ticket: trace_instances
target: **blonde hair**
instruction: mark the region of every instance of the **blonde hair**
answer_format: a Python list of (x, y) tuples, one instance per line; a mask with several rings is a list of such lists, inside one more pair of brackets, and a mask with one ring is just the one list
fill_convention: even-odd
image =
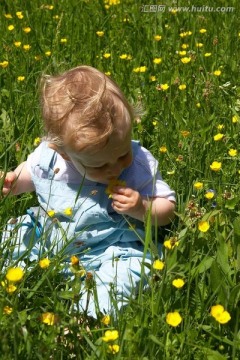
[(104, 146), (107, 142), (111, 134), (116, 131), (120, 121), (124, 122), (123, 128), (132, 123), (133, 112), (125, 97), (115, 82), (98, 70), (89, 66), (79, 66), (57, 76), (43, 76), (41, 82), (41, 95), (42, 113), (48, 140), (60, 148), (69, 147), (75, 149), (79, 152), (89, 147), (98, 146)]

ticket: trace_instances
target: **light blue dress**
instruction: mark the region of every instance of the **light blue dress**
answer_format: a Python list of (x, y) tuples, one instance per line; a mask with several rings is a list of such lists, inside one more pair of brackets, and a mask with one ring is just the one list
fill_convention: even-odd
[[(76, 255), (87, 272), (91, 272), (96, 283), (98, 308), (103, 313), (110, 313), (113, 309), (113, 302), (119, 308), (126, 303), (127, 299), (136, 293), (140, 280), (149, 274), (149, 267), (143, 266), (143, 261), (150, 264), (153, 258), (149, 251), (144, 250), (144, 242), (145, 236), (143, 223), (127, 216), (123, 216), (114, 212), (111, 206), (111, 200), (106, 193), (106, 185), (92, 182), (83, 178), (78, 174), (79, 181), (70, 182), (56, 180), (58, 173), (55, 166), (59, 154), (49, 148), (46, 141), (41, 146), (40, 156), (36, 166), (41, 170), (41, 176), (37, 176), (35, 170), (31, 170), (32, 179), (36, 190), (40, 207), (28, 209), (28, 214), (17, 219), (17, 223), (9, 222), (5, 238), (11, 234), (14, 247), (12, 258), (21, 260), (27, 258), (31, 261), (38, 260), (46, 256), (50, 258), (59, 253), (65, 259), (68, 270), (71, 256)], [(133, 183), (138, 174), (134, 174), (140, 143), (132, 141), (133, 164), (121, 174), (121, 179), (126, 181), (127, 185), (134, 188)], [(87, 310), (88, 315), (96, 317), (96, 300), (92, 297), (88, 298), (87, 291), (83, 289), (82, 295), (78, 306), (83, 311)], [(158, 179), (163, 194), (174, 201), (174, 193), (158, 174)], [(151, 185), (153, 194), (161, 190), (153, 189), (153, 184), (156, 179), (152, 180)], [(142, 184), (146, 183), (145, 175), (142, 175)]]

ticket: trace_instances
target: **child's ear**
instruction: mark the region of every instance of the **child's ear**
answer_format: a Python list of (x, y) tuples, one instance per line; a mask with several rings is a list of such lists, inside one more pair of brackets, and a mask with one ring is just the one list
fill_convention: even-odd
[(70, 159), (68, 155), (60, 149), (59, 148), (57, 145), (50, 143), (49, 142), (48, 147), (59, 153), (63, 158), (65, 160), (69, 161)]

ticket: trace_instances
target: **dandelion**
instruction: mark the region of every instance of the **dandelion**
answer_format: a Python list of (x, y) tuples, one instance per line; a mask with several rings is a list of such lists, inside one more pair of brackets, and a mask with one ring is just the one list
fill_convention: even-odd
[(211, 170), (215, 171), (216, 172), (220, 171), (222, 166), (222, 163), (221, 162), (213, 161), (211, 165), (210, 166)]
[(165, 84), (162, 84), (160, 85), (162, 90), (165, 91), (169, 88), (169, 86), (166, 82)]
[(96, 32), (97, 36), (102, 37), (104, 36), (104, 31), (98, 31)]
[(39, 264), (40, 268), (44, 269), (48, 268), (50, 264), (50, 260), (47, 258), (43, 258), (45, 259), (41, 259), (39, 262)]
[(205, 221), (200, 221), (198, 224), (198, 230), (204, 233), (208, 231), (210, 227), (209, 222)]
[(171, 312), (167, 314), (166, 319), (167, 324), (171, 326), (176, 327), (182, 322), (182, 318), (180, 314), (178, 313), (180, 312), (175, 311), (173, 312)]
[(184, 64), (186, 64), (190, 62), (191, 60), (191, 58), (189, 57), (183, 57), (182, 59), (181, 57), (181, 62)]
[(16, 15), (19, 19), (23, 19), (24, 15), (23, 17), (22, 11), (18, 11), (17, 13), (16, 11)]
[(42, 323), (46, 324), (51, 326), (54, 325), (56, 319), (54, 313), (50, 312), (46, 312), (41, 315), (41, 319)]
[(195, 184), (193, 185), (196, 190), (201, 190), (203, 187), (203, 183), (201, 182), (195, 182), (197, 183), (193, 183)]
[(0, 67), (5, 68), (9, 65), (9, 62), (7, 61), (2, 61), (4, 62), (0, 62)]
[(23, 30), (26, 34), (30, 33), (32, 29), (30, 28), (32, 27), (24, 27)]
[(21, 45), (21, 41), (15, 41), (14, 44), (16, 47), (20, 47)]
[(232, 157), (238, 156), (237, 155), (237, 150), (235, 149), (230, 149), (228, 152), (228, 154)]
[(199, 30), (200, 34), (201, 32), (202, 34), (207, 32), (208, 31), (204, 28), (203, 28)]
[(232, 123), (237, 123), (239, 121), (239, 117), (236, 115), (235, 114), (232, 118)]
[(102, 317), (104, 318), (101, 319), (101, 323), (102, 323), (107, 326), (110, 324), (110, 319), (111, 321), (110, 315), (106, 315)]
[(103, 56), (106, 60), (107, 59), (111, 57), (111, 54), (109, 53), (104, 53)]
[(48, 210), (47, 213), (49, 217), (54, 217), (56, 213), (54, 210)]
[(69, 207), (64, 210), (64, 214), (68, 216), (72, 216), (73, 214), (73, 209), (70, 207)]
[(162, 153), (166, 153), (167, 151), (167, 150), (166, 146), (161, 146), (159, 149), (160, 152)]
[(120, 348), (118, 344), (112, 344), (114, 345), (109, 345), (108, 347), (109, 351), (113, 354), (115, 354), (119, 352)]
[(213, 54), (209, 53), (205, 53), (204, 55), (205, 57), (209, 57)]
[(67, 38), (61, 38), (60, 41), (61, 44), (67, 43)]
[(160, 41), (162, 38), (162, 36), (160, 35), (155, 35), (154, 38), (155, 41)]
[(176, 279), (172, 281), (172, 285), (177, 288), (181, 288), (183, 287), (185, 283), (183, 279), (179, 278), (177, 279)]
[(9, 25), (8, 28), (9, 31), (13, 31), (14, 29), (14, 25)]
[(8, 315), (12, 313), (13, 309), (12, 307), (6, 306), (3, 308), (3, 313)]
[(37, 146), (41, 143), (41, 138), (40, 137), (36, 137), (34, 140), (33, 146), (34, 144), (35, 148)]
[(23, 269), (19, 267), (14, 267), (16, 268), (12, 268), (8, 269), (6, 276), (6, 278), (8, 281), (13, 283), (21, 281), (23, 277), (24, 273)]
[(215, 305), (211, 307), (210, 313), (215, 319), (217, 321), (221, 324), (224, 324), (230, 321), (231, 317), (228, 311), (226, 311), (222, 305)]
[(154, 64), (160, 64), (162, 62), (162, 58), (154, 58), (153, 61)]
[(115, 341), (117, 338), (118, 340), (119, 334), (117, 330), (108, 330), (105, 332), (105, 336), (101, 339), (105, 342)]
[(224, 134), (220, 133), (216, 134), (214, 137), (214, 141), (219, 141), (223, 139), (224, 138)]
[(179, 90), (185, 90), (186, 89), (186, 85), (184, 84), (180, 84), (182, 85), (179, 85), (178, 89), (179, 87)]
[(31, 47), (29, 44), (25, 44), (24, 46), (23, 44), (23, 48), (25, 51), (29, 51)]
[(109, 195), (109, 199), (111, 197), (114, 191), (113, 189), (118, 186), (122, 187), (126, 187), (126, 182), (122, 180), (118, 179), (113, 179), (115, 180), (111, 180), (108, 185), (105, 191), (106, 194)]
[(163, 269), (165, 265), (163, 261), (162, 263), (162, 261), (158, 259), (154, 261), (153, 264), (153, 269), (158, 270), (163, 270)]
[(17, 79), (19, 82), (24, 81), (25, 80), (25, 76), (18, 76)]
[(49, 57), (50, 55), (51, 57), (51, 51), (47, 51), (46, 50), (45, 55)]
[(220, 76), (221, 74), (221, 70), (216, 70), (212, 73), (216, 76)]

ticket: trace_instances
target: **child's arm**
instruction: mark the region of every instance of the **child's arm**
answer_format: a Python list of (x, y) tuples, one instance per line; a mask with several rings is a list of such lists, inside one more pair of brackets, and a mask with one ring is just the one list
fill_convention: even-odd
[(14, 195), (17, 195), (26, 192), (31, 192), (35, 190), (34, 185), (32, 181), (31, 176), (26, 166), (26, 162), (23, 162), (13, 171), (7, 173), (4, 179), (2, 193), (4, 196), (10, 193)]
[(148, 210), (151, 209), (152, 224), (157, 223), (160, 227), (169, 224), (174, 218), (175, 203), (165, 198), (157, 197), (148, 199), (141, 197), (138, 191), (136, 191), (130, 188), (122, 187), (114, 187), (112, 197), (113, 201), (112, 206), (115, 211), (122, 214), (128, 215), (136, 219), (143, 221), (145, 220), (145, 216)]

